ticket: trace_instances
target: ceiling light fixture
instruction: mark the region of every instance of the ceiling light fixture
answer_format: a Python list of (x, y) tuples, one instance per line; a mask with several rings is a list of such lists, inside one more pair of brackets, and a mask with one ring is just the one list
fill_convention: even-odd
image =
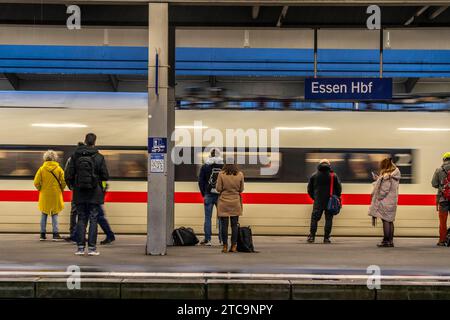
[(86, 128), (87, 126), (88, 125), (73, 123), (35, 123), (30, 126), (34, 127), (51, 128)]
[(202, 126), (188, 125), (182, 125), (178, 126), (175, 126), (176, 129), (205, 129), (209, 128), (207, 126), (203, 126), (202, 124)]
[(441, 132), (450, 131), (450, 128), (416, 128), (412, 127), (410, 128), (398, 128), (399, 131), (411, 131), (428, 132)]
[(309, 127), (276, 127), (275, 130), (290, 131), (329, 131), (334, 129), (327, 127), (311, 126)]

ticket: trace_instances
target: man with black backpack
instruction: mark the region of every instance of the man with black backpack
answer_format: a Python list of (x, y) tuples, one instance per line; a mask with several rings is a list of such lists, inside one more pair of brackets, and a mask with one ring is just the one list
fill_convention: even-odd
[[(211, 237), (212, 232), (211, 227), (211, 223), (213, 207), (218, 205), (217, 204), (219, 194), (216, 189), (217, 177), (223, 166), (223, 160), (220, 156), (218, 149), (211, 149), (210, 156), (205, 162), (201, 168), (198, 180), (199, 189), (204, 199), (204, 212), (205, 216), (204, 227), (204, 239), (199, 243), (202, 245), (212, 246)], [(220, 221), (219, 223), (219, 242), (222, 243), (220, 236)]]
[(96, 249), (98, 216), (101, 210), (100, 206), (103, 202), (104, 193), (101, 182), (109, 180), (109, 176), (104, 157), (98, 151), (95, 147), (96, 135), (92, 133), (88, 133), (85, 139), (85, 145), (78, 146), (71, 158), (71, 160), (68, 164), (65, 174), (66, 182), (73, 191), (73, 202), (76, 206), (78, 218), (76, 230), (78, 249), (76, 255), (85, 255), (85, 237), (87, 224), (89, 223), (88, 240), (88, 255), (100, 255)]
[[(99, 208), (100, 208), (98, 219), (98, 224), (106, 236), (106, 238), (99, 243), (102, 245), (109, 244), (115, 241), (115, 235), (111, 228), (110, 224), (106, 218), (103, 207), (104, 200)], [(70, 242), (77, 242), (76, 228), (77, 222), (77, 213), (76, 204), (72, 198), (71, 206), (69, 231), (70, 235), (63, 240)], [(102, 181), (102, 187), (105, 195), (107, 189), (107, 183), (104, 181)], [(66, 172), (71, 160), (71, 157), (69, 157), (66, 163), (64, 171), (65, 170)], [(78, 146), (82, 146), (85, 145), (84, 142), (78, 142)], [(72, 186), (68, 186), (71, 190)]]
[(450, 152), (446, 152), (443, 156), (443, 165), (436, 169), (432, 179), (432, 186), (438, 190), (437, 195), (437, 206), (438, 208), (440, 225), (439, 230), (440, 237), (439, 238), (438, 246), (445, 246), (447, 241), (447, 220), (450, 209)]

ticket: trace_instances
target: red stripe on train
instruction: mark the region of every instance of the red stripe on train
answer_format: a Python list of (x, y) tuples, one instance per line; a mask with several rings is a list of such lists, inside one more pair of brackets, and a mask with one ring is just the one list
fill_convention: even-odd
[[(245, 204), (294, 204), (299, 205), (312, 204), (312, 201), (307, 194), (303, 193), (243, 193), (243, 200)], [(106, 194), (105, 202), (128, 203), (147, 203), (147, 192), (119, 191), (111, 191)], [(38, 192), (29, 190), (0, 190), (0, 201), (7, 202), (33, 202), (38, 201)], [(399, 205), (435, 206), (436, 201), (436, 195), (416, 194), (404, 194), (399, 196)], [(344, 194), (342, 197), (343, 205), (370, 205), (370, 194)], [(196, 204), (204, 202), (199, 192), (175, 192), (175, 203), (183, 203)], [(70, 202), (71, 198), (71, 191), (64, 191), (64, 202)]]

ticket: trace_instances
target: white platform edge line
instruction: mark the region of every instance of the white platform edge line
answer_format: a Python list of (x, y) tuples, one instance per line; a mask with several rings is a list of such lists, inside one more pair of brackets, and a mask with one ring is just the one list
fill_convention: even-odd
[[(81, 272), (81, 277), (87, 278), (91, 277), (98, 278), (164, 278), (168, 279), (173, 278), (193, 278), (216, 279), (224, 279), (267, 280), (295, 280), (299, 279), (314, 280), (367, 280), (373, 277), (372, 275), (335, 275), (313, 274), (288, 274), (236, 273), (175, 273), (153, 272)], [(67, 277), (74, 274), (70, 272), (52, 271), (0, 271), (0, 277)], [(422, 280), (437, 281), (450, 281), (450, 276), (428, 276), (390, 275), (381, 275), (380, 280), (407, 280), (418, 281)]]

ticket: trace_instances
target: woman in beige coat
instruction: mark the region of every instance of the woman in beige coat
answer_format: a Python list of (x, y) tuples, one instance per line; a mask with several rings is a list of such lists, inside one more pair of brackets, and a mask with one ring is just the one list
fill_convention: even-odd
[(228, 251), (228, 226), (230, 220), (232, 232), (231, 237), (231, 247), (230, 252), (237, 252), (238, 224), (238, 220), (242, 213), (242, 199), (241, 194), (244, 189), (244, 176), (235, 164), (225, 164), (217, 179), (216, 189), (220, 193), (217, 206), (217, 213), (221, 221), (221, 227), (223, 246), (222, 252), (225, 253)]
[(374, 176), (375, 180), (374, 187), (372, 194), (372, 199), (369, 211), (369, 216), (372, 216), (374, 226), (377, 218), (382, 219), (384, 237), (382, 242), (377, 246), (382, 247), (393, 247), (394, 245), (393, 241), (394, 233), (394, 222), (396, 214), (398, 199), (399, 181), (400, 183), (401, 174), (399, 170), (389, 157), (380, 162), (380, 172), (379, 176)]

